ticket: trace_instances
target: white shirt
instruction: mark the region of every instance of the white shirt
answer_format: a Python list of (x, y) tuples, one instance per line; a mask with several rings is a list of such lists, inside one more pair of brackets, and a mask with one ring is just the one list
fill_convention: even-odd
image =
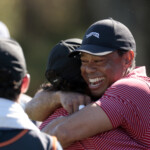
[(19, 129), (23, 129), (36, 130), (37, 132), (41, 132), (40, 131), (31, 121), (28, 117), (26, 113), (24, 111), (20, 104), (12, 101), (8, 99), (0, 98), (0, 128), (4, 128)]

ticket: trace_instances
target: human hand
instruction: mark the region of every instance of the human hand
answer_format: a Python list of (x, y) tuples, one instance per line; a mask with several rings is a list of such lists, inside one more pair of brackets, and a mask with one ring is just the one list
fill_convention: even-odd
[(48, 116), (54, 112), (58, 107), (61, 107), (61, 104), (59, 98), (55, 93), (56, 92), (47, 91), (43, 90), (39, 90), (35, 95), (30, 102), (27, 103), (25, 110), (28, 115), (30, 118), (30, 119), (39, 121), (43, 121), (48, 118)]
[(70, 114), (71, 114), (79, 110), (79, 106), (81, 105), (85, 105), (85, 106), (91, 103), (91, 98), (89, 96), (78, 93), (68, 92), (59, 92), (60, 101), (64, 109)]

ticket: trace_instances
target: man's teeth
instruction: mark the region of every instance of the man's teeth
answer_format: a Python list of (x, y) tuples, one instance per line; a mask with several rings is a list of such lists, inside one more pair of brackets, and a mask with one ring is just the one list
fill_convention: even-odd
[(104, 81), (104, 77), (98, 77), (100, 78), (89, 79), (90, 84), (95, 84), (102, 81), (103, 79)]

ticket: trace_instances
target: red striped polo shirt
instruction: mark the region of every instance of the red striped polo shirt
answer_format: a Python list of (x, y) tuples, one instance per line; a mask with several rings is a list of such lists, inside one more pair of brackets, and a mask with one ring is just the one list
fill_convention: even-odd
[[(76, 142), (67, 148), (69, 150), (80, 150), (85, 149), (92, 150), (108, 149), (115, 150), (122, 149), (133, 150), (146, 149), (150, 149), (150, 78), (146, 76), (145, 67), (140, 67), (135, 69), (127, 76), (117, 81), (111, 86), (107, 90), (103, 96), (96, 102), (105, 112), (109, 118), (113, 126), (113, 130), (107, 132), (101, 133), (89, 138)], [(42, 129), (47, 123), (56, 118), (60, 116), (65, 116), (69, 114), (62, 108), (55, 111), (41, 126)]]

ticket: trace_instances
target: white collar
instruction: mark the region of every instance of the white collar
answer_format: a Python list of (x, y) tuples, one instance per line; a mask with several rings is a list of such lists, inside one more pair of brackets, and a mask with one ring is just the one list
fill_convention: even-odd
[(41, 131), (31, 122), (31, 121), (28, 117), (26, 113), (25, 113), (23, 109), (20, 105), (21, 104), (19, 104), (8, 99), (0, 98), (0, 128), (4, 128), (19, 129), (24, 129), (35, 130), (39, 132)]

